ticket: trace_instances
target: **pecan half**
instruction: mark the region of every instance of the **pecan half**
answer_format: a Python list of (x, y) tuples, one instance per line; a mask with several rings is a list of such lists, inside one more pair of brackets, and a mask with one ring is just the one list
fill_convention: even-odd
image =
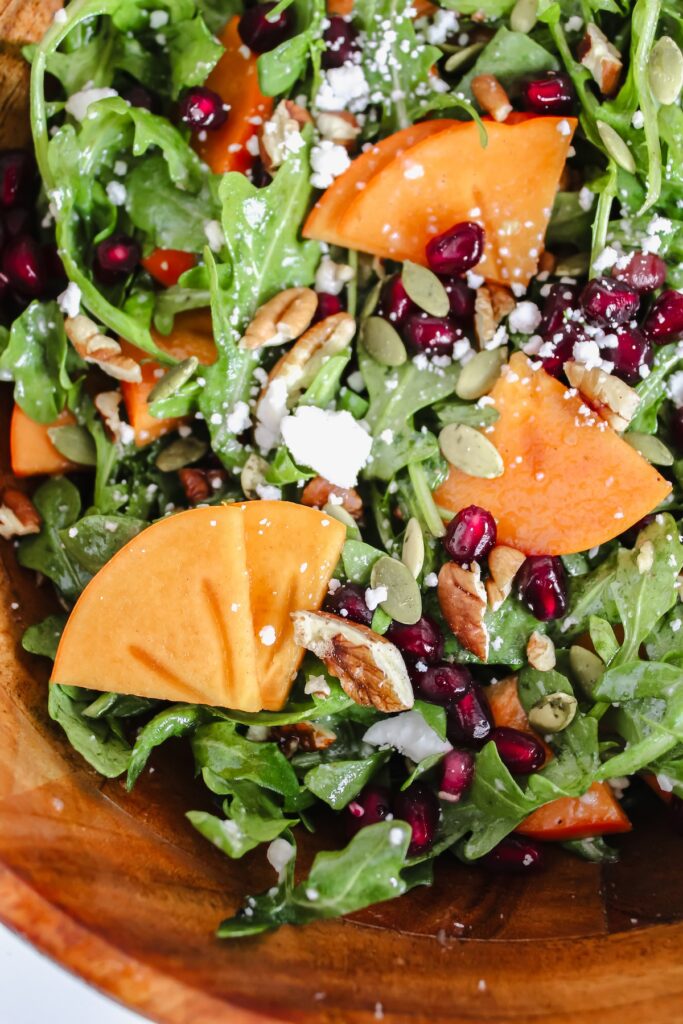
[(24, 536), (40, 532), (41, 524), (41, 517), (30, 498), (21, 491), (11, 488), (5, 488), (0, 495), (0, 537), (7, 539)]
[(510, 313), (516, 307), (516, 302), (511, 292), (504, 286), (490, 282), (477, 289), (475, 300), (475, 308), (474, 321), (475, 333), (480, 349), (484, 349), (490, 347), (502, 319)]
[(123, 441), (126, 434), (133, 432), (131, 427), (120, 419), (119, 408), (123, 397), (121, 392), (117, 390), (99, 392), (93, 399), (95, 407), (102, 418), (112, 438)]
[(324, 750), (333, 745), (337, 738), (335, 733), (315, 723), (301, 722), (271, 728), (269, 738), (276, 742), (286, 756), (290, 757), (299, 751), (308, 752)]
[(115, 340), (101, 333), (95, 322), (83, 314), (65, 319), (65, 330), (76, 351), (86, 362), (94, 364), (115, 379), (133, 383), (141, 383), (142, 375), (140, 366), (131, 358), (122, 354), (121, 345)]
[(363, 503), (360, 494), (353, 488), (344, 488), (332, 484), (323, 477), (318, 476), (307, 482), (301, 496), (301, 503), (310, 507), (322, 509), (330, 500), (332, 495), (338, 500), (331, 503), (340, 505), (352, 516), (356, 519), (361, 519), (363, 512)]
[(293, 287), (280, 292), (259, 308), (240, 341), (240, 347), (252, 350), (279, 345), (295, 340), (308, 329), (317, 308), (317, 295), (311, 288)]
[(589, 406), (616, 431), (620, 433), (626, 430), (635, 413), (639, 403), (639, 397), (636, 391), (620, 379), (596, 367), (589, 370), (582, 364), (572, 361), (564, 363), (564, 371), (572, 387), (576, 388)]
[(531, 667), (543, 672), (552, 670), (556, 664), (556, 656), (554, 643), (551, 638), (540, 633), (534, 629), (528, 640), (526, 650), (528, 660)]
[(323, 661), (328, 671), (339, 680), (344, 691), (359, 705), (372, 706), (383, 712), (395, 712), (411, 708), (415, 700), (404, 661), (398, 649), (384, 637), (363, 626), (328, 613), (299, 611), (292, 613), (295, 642), (310, 651)]
[(509, 595), (511, 591), (514, 579), (526, 557), (523, 553), (514, 548), (503, 545), (497, 545), (491, 551), (488, 557), (488, 564), (490, 577), (486, 582), (486, 590), (490, 607), (494, 611), (498, 609)]
[(190, 504), (196, 505), (206, 501), (217, 491), (221, 489), (227, 481), (227, 473), (220, 469), (205, 469), (188, 467), (178, 470), (178, 476), (185, 495)]
[(603, 95), (610, 96), (616, 92), (623, 68), (623, 64), (619, 50), (611, 43), (597, 25), (590, 22), (586, 27), (586, 32), (578, 47), (577, 55), (581, 64), (589, 70)]
[(266, 171), (271, 172), (281, 165), (289, 153), (299, 151), (305, 144), (300, 131), (304, 125), (312, 122), (312, 117), (304, 108), (290, 100), (284, 100), (279, 103), (270, 119), (264, 123), (259, 134), (259, 152)]
[(507, 93), (498, 79), (493, 74), (482, 74), (474, 77), (471, 82), (471, 90), (474, 97), (481, 108), (499, 122), (505, 121), (513, 108)]
[(470, 570), (453, 562), (443, 564), (438, 577), (437, 594), (442, 613), (451, 630), (463, 647), (483, 661), (487, 660), (489, 648), (489, 634), (484, 619), (487, 608), (487, 594), (481, 579), (481, 571), (478, 563)]

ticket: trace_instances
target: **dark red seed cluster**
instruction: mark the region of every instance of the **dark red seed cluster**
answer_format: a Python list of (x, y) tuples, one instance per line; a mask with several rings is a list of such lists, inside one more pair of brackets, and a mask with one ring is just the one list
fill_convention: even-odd
[(238, 31), (243, 43), (258, 55), (271, 51), (294, 34), (296, 27), (296, 19), (292, 5), (273, 17), (271, 13), (277, 5), (275, 2), (259, 3), (247, 8), (241, 17), (238, 26)]
[(458, 512), (450, 522), (443, 540), (444, 547), (453, 561), (463, 565), (479, 561), (486, 557), (496, 543), (497, 529), (495, 520), (490, 512), (476, 505), (471, 505)]
[(367, 785), (358, 796), (348, 804), (345, 810), (345, 818), (347, 833), (352, 836), (365, 827), (394, 817), (409, 824), (412, 832), (408, 853), (411, 857), (428, 851), (433, 844), (439, 824), (440, 812), (438, 800), (433, 791), (418, 781), (406, 790), (393, 794), (388, 787), (374, 784)]
[(141, 249), (139, 243), (131, 237), (123, 234), (117, 233), (99, 243), (95, 250), (94, 273), (100, 282), (107, 285), (119, 282), (134, 270), (141, 258)]
[(552, 556), (529, 556), (523, 564), (516, 577), (516, 582), (518, 597), (530, 610), (535, 617), (541, 621), (550, 621), (560, 617), (566, 612), (568, 597), (566, 575), (561, 560)]
[(207, 88), (198, 86), (187, 90), (180, 101), (179, 112), (180, 120), (194, 131), (207, 130), (214, 131), (218, 129), (226, 122), (228, 115), (228, 110), (221, 98), (217, 93)]
[(527, 82), (522, 89), (522, 101), (526, 110), (542, 115), (559, 115), (571, 113), (575, 100), (575, 93), (569, 76), (563, 73), (549, 71), (541, 77)]
[(321, 61), (323, 68), (328, 69), (340, 67), (352, 59), (357, 48), (357, 31), (351, 23), (341, 16), (333, 16), (329, 18), (329, 23), (323, 34), (323, 39), (325, 46)]

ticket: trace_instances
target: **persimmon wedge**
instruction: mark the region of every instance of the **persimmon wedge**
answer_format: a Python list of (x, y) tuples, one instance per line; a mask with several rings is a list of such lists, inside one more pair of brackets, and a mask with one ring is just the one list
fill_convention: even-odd
[(143, 267), (157, 282), (168, 288), (176, 284), (183, 273), (193, 268), (197, 262), (197, 258), (195, 254), (179, 250), (161, 249), (157, 248), (141, 261)]
[[(564, 797), (546, 804), (533, 812), (517, 827), (516, 831), (531, 838), (548, 841), (565, 841), (600, 835), (630, 831), (632, 825), (607, 783), (595, 783), (580, 797)], [(511, 676), (489, 686), (487, 694), (495, 726), (505, 726), (532, 733), (525, 710), (519, 699), (516, 677)], [(546, 755), (552, 758), (552, 753), (546, 744)]]
[(235, 506), (196, 508), (158, 521), (129, 542), (91, 580), (73, 609), (59, 644), (51, 682), (168, 700), (217, 705), (251, 712), (262, 708), (257, 676), (247, 565), (247, 546), (243, 516)]
[[(215, 361), (216, 355), (210, 311), (206, 309), (181, 312), (175, 319), (174, 328), (170, 335), (164, 336), (153, 330), (152, 335), (156, 344), (164, 351), (179, 360), (195, 356), (201, 364), (210, 365)], [(122, 382), (121, 389), (129, 422), (134, 429), (136, 446), (141, 447), (176, 428), (181, 421), (175, 418), (157, 418), (150, 413), (147, 398), (163, 370), (154, 360), (141, 361), (142, 379), (139, 383)], [(121, 339), (123, 352), (140, 362), (140, 350)]]
[(251, 609), (254, 625), (257, 670), (263, 707), (271, 711), (284, 705), (305, 651), (295, 644), (291, 611), (318, 610), (322, 605), (330, 579), (340, 556), (346, 537), (346, 528), (335, 519), (309, 507), (281, 501), (252, 501), (238, 506), (244, 515), (247, 540), (247, 561), (251, 591)]
[(259, 125), (270, 117), (273, 107), (273, 99), (263, 95), (259, 87), (256, 56), (243, 44), (238, 32), (239, 17), (235, 16), (227, 24), (219, 38), (226, 50), (204, 84), (217, 93), (229, 108), (227, 120), (219, 129), (202, 133), (203, 138), (196, 137), (195, 149), (213, 172), (222, 174), (232, 170), (245, 173), (252, 165), (254, 159), (248, 148), (248, 143), (258, 132)]
[(53, 427), (74, 425), (77, 421), (70, 411), (64, 410), (54, 422), (49, 424), (41, 424), (31, 419), (16, 403), (13, 408), (10, 427), (10, 454), (12, 471), (16, 477), (26, 477), (36, 475), (53, 475), (73, 471), (79, 468), (63, 456), (54, 446), (49, 435), (49, 430)]
[(508, 544), (528, 554), (564, 555), (584, 551), (613, 539), (649, 513), (669, 494), (672, 486), (651, 465), (596, 415), (588, 413), (580, 395), (574, 394), (542, 369), (533, 370), (527, 357), (517, 352), (510, 360), (509, 371), (500, 377), (490, 395), (499, 417), (486, 435), (502, 456), (505, 469), (500, 477), (488, 480), (470, 476), (452, 467), (445, 482), (434, 492), (437, 504), (455, 513), (473, 503), (489, 510), (497, 520), (499, 543)]
[[(428, 136), (399, 155), (370, 179), (338, 220), (336, 243), (387, 258), (426, 263), (425, 246), (432, 237), (465, 220), (475, 220), (484, 227), (486, 238), (485, 257), (475, 269), (490, 280), (504, 284), (527, 284), (536, 271), (553, 202), (576, 124), (576, 119), (520, 115), (501, 123), (486, 119), (487, 145), (483, 148), (476, 122), (463, 122)], [(346, 191), (341, 177), (330, 188)], [(319, 235), (307, 223), (306, 230), (311, 238)]]

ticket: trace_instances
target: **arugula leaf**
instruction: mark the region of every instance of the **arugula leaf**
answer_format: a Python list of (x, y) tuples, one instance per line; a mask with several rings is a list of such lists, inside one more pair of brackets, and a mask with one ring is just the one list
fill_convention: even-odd
[[(14, 400), (30, 418), (40, 423), (46, 424), (54, 422), (64, 408), (71, 383), (67, 369), (68, 342), (64, 330), (64, 318), (55, 302), (43, 303), (35, 301), (12, 323), (8, 344), (0, 356), (0, 378), (14, 380)], [(73, 352), (73, 362), (82, 365), (78, 359)]]
[(384, 555), (383, 551), (359, 540), (348, 539), (343, 546), (341, 559), (345, 575), (350, 582), (361, 584), (369, 584), (372, 568), (376, 561)]
[(391, 752), (380, 750), (360, 760), (342, 760), (320, 764), (306, 773), (303, 782), (307, 789), (335, 810), (341, 810), (360, 793), (363, 788), (389, 758)]
[(659, 348), (656, 353), (652, 369), (648, 377), (638, 383), (635, 389), (639, 396), (639, 404), (634, 418), (628, 428), (637, 432), (653, 434), (657, 432), (658, 414), (660, 408), (667, 396), (664, 383), (669, 374), (679, 367), (681, 360), (681, 353), (678, 345), (670, 344)]
[(192, 736), (192, 749), (198, 769), (208, 768), (228, 783), (246, 779), (286, 796), (296, 796), (300, 788), (293, 769), (276, 744), (268, 742), (256, 743), (241, 736), (236, 732), (234, 723), (225, 721), (202, 726)]
[[(223, 709), (216, 709), (217, 716), (236, 723), (247, 725), (264, 725), (273, 726), (293, 724), (300, 722), (314, 721), (341, 713), (354, 706), (354, 702), (342, 689), (338, 681), (329, 677), (327, 681), (331, 691), (329, 697), (321, 698), (314, 696), (312, 702), (300, 704), (291, 701), (285, 709), (275, 712), (266, 711), (250, 713)], [(320, 676), (322, 667), (318, 661), (315, 674)]]
[(513, 96), (520, 91), (524, 78), (537, 76), (546, 71), (558, 70), (559, 63), (556, 57), (527, 34), (510, 30), (502, 25), (479, 55), (474, 65), (456, 85), (455, 90), (458, 95), (462, 94), (472, 101), (471, 82), (477, 76), (483, 74), (492, 74), (499, 80), (507, 92)]
[(597, 616), (590, 616), (589, 625), (591, 640), (596, 652), (605, 664), (608, 664), (616, 654), (619, 648), (619, 644), (614, 633), (612, 626), (604, 619)]
[(206, 223), (219, 217), (219, 206), (209, 179), (203, 182), (198, 192), (184, 190), (176, 187), (170, 176), (166, 159), (161, 155), (154, 155), (136, 165), (124, 180), (127, 194), (126, 208), (132, 222), (146, 237), (148, 246), (199, 253), (203, 251), (207, 241), (205, 230)]
[(102, 775), (108, 778), (116, 778), (128, 769), (131, 753), (129, 745), (117, 735), (106, 721), (100, 721), (84, 718), (83, 712), (88, 703), (73, 699), (62, 686), (53, 684), (49, 687), (48, 710), (50, 717), (62, 727), (74, 749), (83, 756), (86, 761)]
[(224, 803), (225, 820), (201, 811), (189, 811), (186, 816), (197, 830), (223, 852), (235, 860), (263, 842), (270, 842), (296, 823), (298, 819), (289, 819), (284, 817), (280, 806), (256, 785), (250, 782), (243, 782), (232, 785), (232, 799), (228, 798)]
[(127, 790), (131, 790), (142, 772), (153, 750), (171, 738), (187, 736), (213, 717), (212, 710), (203, 706), (177, 704), (166, 708), (147, 723), (137, 736), (130, 761), (126, 783)]
[(619, 861), (619, 852), (608, 844), (601, 835), (583, 839), (566, 841), (561, 844), (563, 848), (589, 862), (611, 864)]
[(22, 647), (28, 652), (33, 654), (47, 657), (54, 660), (62, 633), (67, 620), (67, 615), (58, 614), (48, 616), (40, 622), (27, 628), (22, 637)]
[(310, 59), (313, 63), (315, 80), (319, 74), (321, 54), (324, 50), (323, 33), (323, 22), (326, 10), (324, 0), (293, 0), (298, 33), (291, 38), (286, 40), (270, 51), (261, 55), (258, 60), (258, 74), (261, 91), (268, 96), (275, 96), (288, 92), (297, 81), (304, 76)]
[(655, 628), (651, 633), (646, 643), (646, 650), (648, 658), (652, 661), (672, 663), (683, 666), (683, 631), (681, 627), (683, 623), (682, 611), (677, 605), (672, 610), (660, 620)]
[(40, 486), (32, 498), (43, 520), (40, 533), (20, 540), (17, 559), (21, 565), (42, 573), (54, 582), (66, 599), (72, 600), (77, 597), (90, 579), (90, 575), (68, 554), (61, 538), (61, 530), (72, 525), (79, 516), (81, 501), (77, 488), (68, 480), (57, 477)]
[(93, 575), (98, 572), (115, 553), (148, 526), (146, 521), (123, 515), (100, 515), (96, 514), (84, 517), (68, 528), (60, 530), (60, 538), (66, 551), (80, 566)]

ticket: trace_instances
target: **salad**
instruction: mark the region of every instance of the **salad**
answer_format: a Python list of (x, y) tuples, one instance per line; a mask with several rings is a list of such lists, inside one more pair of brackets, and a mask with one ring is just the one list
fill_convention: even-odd
[[(242, 5), (241, 0), (73, 0), (26, 55), (31, 67), (32, 153), (0, 153), (2, 223), (0, 373), (13, 384), (11, 459), (16, 482), (0, 495), (0, 534), (16, 543), (19, 562), (54, 585), (57, 612), (25, 631), (25, 650), (54, 660), (47, 709), (75, 749), (100, 774), (133, 788), (159, 746), (174, 738), (191, 749), (200, 792), (190, 824), (228, 857), (266, 856), (274, 870), (273, 887), (230, 910), (217, 935), (228, 939), (349, 913), (431, 883), (435, 858), (453, 856), (491, 871), (538, 871), (550, 842), (590, 861), (614, 861), (628, 820), (629, 785), (647, 784), (679, 821), (683, 795), (683, 612), (679, 603), (683, 469), (683, 15), (675, 0), (417, 0), (290, 0)], [(309, 830), (323, 835), (308, 874), (297, 866), (297, 845)]]

